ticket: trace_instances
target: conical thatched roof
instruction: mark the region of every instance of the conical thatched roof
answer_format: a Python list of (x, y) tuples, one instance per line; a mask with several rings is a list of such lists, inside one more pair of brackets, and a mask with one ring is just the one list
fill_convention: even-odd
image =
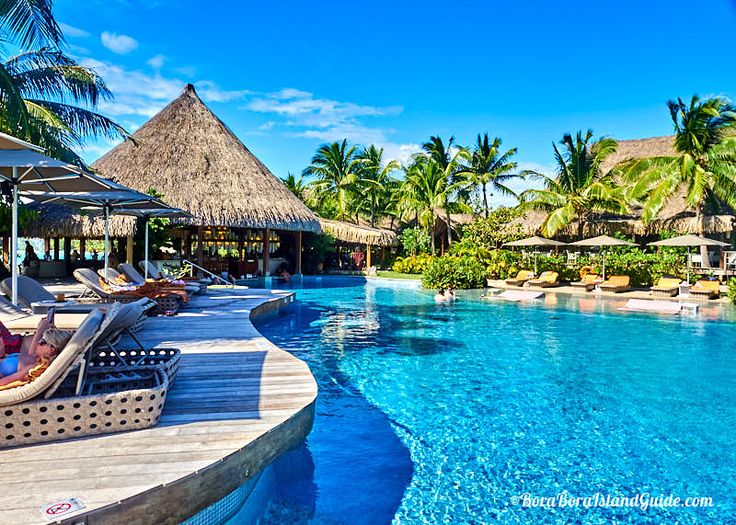
[(274, 176), (207, 107), (197, 95), (192, 85), (188, 84), (181, 95), (145, 124), (133, 136), (133, 140), (125, 141), (92, 164), (92, 168), (101, 175), (143, 192), (153, 188), (163, 194), (166, 203), (191, 213), (195, 218), (190, 223), (205, 226), (222, 226), (320, 232), (319, 224), (313, 213)]
[(393, 246), (398, 244), (398, 238), (395, 232), (389, 230), (374, 228), (373, 227), (338, 221), (319, 218), (320, 225), (325, 232), (331, 234), (336, 240), (352, 243), (379, 246)]
[[(29, 223), (18, 232), (22, 237), (41, 238), (59, 238), (63, 237), (78, 238), (105, 238), (105, 220), (101, 214), (82, 214), (66, 206), (51, 204), (44, 204), (32, 203), (27, 206), (37, 213), (37, 219)], [(136, 218), (117, 215), (110, 215), (109, 230), (111, 237), (122, 237), (135, 234)]]

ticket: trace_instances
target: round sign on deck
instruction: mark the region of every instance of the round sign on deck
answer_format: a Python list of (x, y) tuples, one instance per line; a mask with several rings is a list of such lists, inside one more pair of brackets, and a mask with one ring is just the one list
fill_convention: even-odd
[(40, 508), (41, 512), (48, 521), (52, 521), (57, 519), (60, 517), (85, 508), (85, 506), (81, 501), (76, 498), (68, 498), (63, 500), (58, 501), (45, 505)]

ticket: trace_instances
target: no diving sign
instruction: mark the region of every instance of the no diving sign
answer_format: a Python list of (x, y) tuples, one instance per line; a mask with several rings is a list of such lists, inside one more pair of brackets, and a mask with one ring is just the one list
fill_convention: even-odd
[(45, 505), (40, 508), (40, 511), (46, 519), (48, 521), (54, 521), (69, 514), (85, 508), (85, 505), (79, 500), (75, 498), (68, 498), (63, 500), (58, 501)]

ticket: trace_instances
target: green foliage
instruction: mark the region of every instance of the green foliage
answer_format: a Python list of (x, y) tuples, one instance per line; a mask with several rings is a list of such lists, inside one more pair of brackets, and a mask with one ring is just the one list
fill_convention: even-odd
[(449, 287), (460, 289), (480, 288), (485, 285), (486, 269), (482, 263), (476, 258), (467, 256), (458, 257), (449, 255), (447, 256), (437, 257), (432, 260), (422, 275), (422, 286), (429, 289), (437, 289)]
[(494, 250), (490, 252), (488, 259), (485, 260), (487, 277), (491, 279), (505, 279), (515, 276), (521, 269), (532, 269), (531, 263), (529, 258), (519, 252), (507, 250)]
[(416, 227), (414, 228), (407, 228), (400, 233), (398, 237), (403, 249), (403, 252), (409, 256), (413, 256), (423, 253), (429, 253), (431, 246), (431, 242), (429, 234), (425, 231)]
[(499, 248), (505, 243), (520, 239), (525, 236), (523, 235), (521, 224), (510, 224), (523, 214), (516, 208), (501, 207), (490, 212), (487, 218), (479, 218), (464, 227), (462, 241), (477, 245), (488, 249)]
[(732, 303), (736, 305), (736, 278), (731, 277), (728, 283), (728, 287), (727, 296), (731, 301)]
[(516, 172), (518, 164), (510, 159), (517, 153), (517, 148), (512, 148), (505, 152), (501, 152), (502, 138), (496, 137), (491, 141), (486, 133), (482, 135), (478, 134), (465, 175), (470, 186), (479, 188), (482, 197), (484, 213), (487, 218), (490, 212), (488, 200), (488, 190), (503, 195), (517, 197), (516, 193), (508, 186), (509, 182), (518, 177), (523, 177)]
[(433, 256), (425, 253), (421, 253), (416, 255), (407, 257), (398, 257), (392, 266), (392, 270), (399, 273), (416, 274), (420, 274), (424, 272), (434, 258)]
[[(12, 208), (11, 204), (0, 201), (0, 231), (6, 232), (9, 236), (12, 228)], [(21, 230), (29, 223), (37, 220), (38, 213), (20, 201), (18, 208), (18, 213), (19, 229)]]
[(305, 273), (312, 274), (317, 272), (317, 268), (319, 264), (324, 263), (327, 254), (335, 252), (334, 244), (335, 240), (330, 234), (320, 234), (306, 233), (303, 238), (303, 269)]

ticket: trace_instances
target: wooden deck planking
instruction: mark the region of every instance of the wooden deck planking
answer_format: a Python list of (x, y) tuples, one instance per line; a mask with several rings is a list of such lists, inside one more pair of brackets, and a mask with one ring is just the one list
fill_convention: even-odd
[[(38, 509), (44, 504), (68, 497), (78, 497), (87, 507), (83, 514), (73, 519), (73, 523), (103, 523), (112, 518), (130, 523), (177, 522), (188, 514), (222, 497), (257, 472), (275, 456), (299, 442), (311, 427), (317, 386), (305, 363), (276, 347), (260, 335), (248, 319), (251, 309), (263, 306), (270, 309), (277, 303), (290, 301), (288, 294), (253, 290), (224, 290), (193, 298), (190, 306), (174, 318), (150, 318), (139, 338), (147, 346), (170, 346), (182, 349), (182, 364), (177, 380), (168, 395), (163, 415), (158, 426), (151, 429), (0, 451), (0, 462), (7, 490), (0, 516), (1, 524), (46, 523)], [(181, 508), (188, 495), (199, 500)]]

